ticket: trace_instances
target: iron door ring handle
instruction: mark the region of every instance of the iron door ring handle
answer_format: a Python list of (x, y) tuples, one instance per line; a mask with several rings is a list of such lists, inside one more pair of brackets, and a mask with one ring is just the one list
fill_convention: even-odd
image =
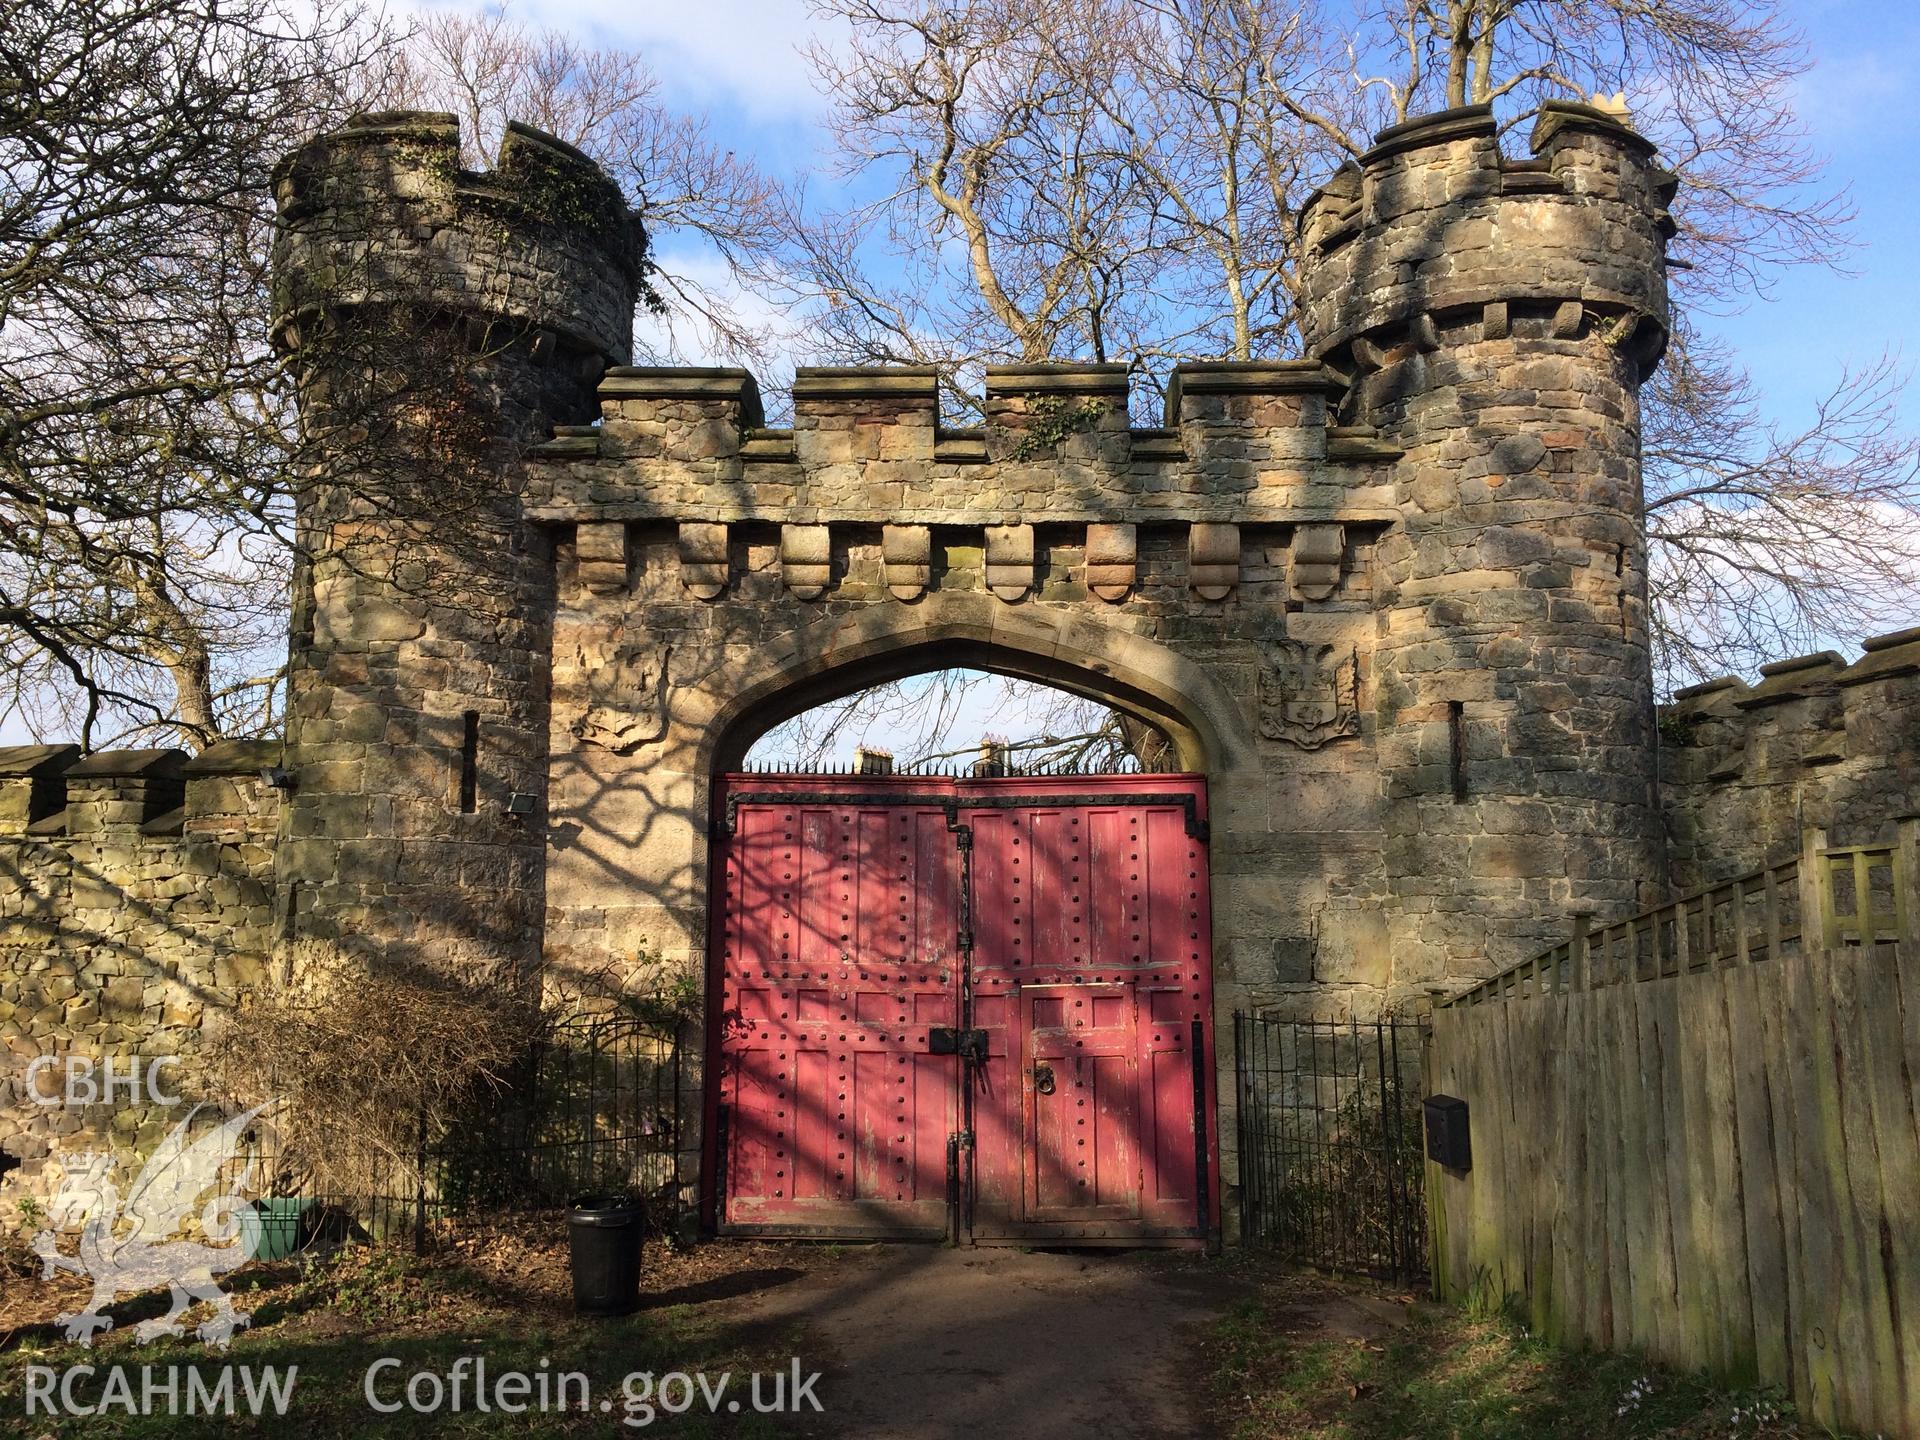
[(1036, 1092), (1045, 1096), (1055, 1093), (1055, 1077), (1053, 1068), (1049, 1063), (1041, 1062), (1036, 1064), (1034, 1071), (1034, 1079)]

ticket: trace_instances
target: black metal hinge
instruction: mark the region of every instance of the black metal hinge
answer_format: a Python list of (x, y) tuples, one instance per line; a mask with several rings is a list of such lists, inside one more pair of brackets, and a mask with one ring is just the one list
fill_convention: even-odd
[(929, 1053), (937, 1055), (957, 1055), (969, 1061), (984, 1062), (987, 1057), (988, 1036), (985, 1029), (962, 1029), (950, 1027), (932, 1027), (929, 1032)]

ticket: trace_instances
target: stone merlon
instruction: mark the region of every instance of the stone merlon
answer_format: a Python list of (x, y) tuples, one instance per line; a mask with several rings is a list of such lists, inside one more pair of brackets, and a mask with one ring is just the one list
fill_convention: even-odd
[(801, 367), (795, 376), (792, 427), (765, 428), (758, 385), (745, 370), (615, 367), (600, 382), (601, 423), (558, 427), (554, 439), (533, 448), (526, 486), (529, 517), (539, 522), (817, 520), (951, 524), (1124, 521), (1135, 518), (1383, 525), (1395, 515), (1385, 468), (1401, 453), (1363, 425), (1333, 426), (1330, 409), (1348, 389), (1341, 377), (1316, 362), (1189, 363), (1175, 369), (1168, 388), (1164, 428), (1130, 427), (1126, 367), (1062, 363), (988, 368), (984, 425), (956, 430), (940, 424), (937, 374), (928, 368)]
[(1907, 629), (1863, 641), (1861, 657), (1850, 663), (1837, 652), (1825, 651), (1763, 665), (1757, 684), (1726, 676), (1681, 690), (1661, 712), (1661, 781), (1677, 882), (1682, 888), (1711, 883), (1751, 868), (1756, 856), (1790, 852), (1803, 825), (1827, 826), (1838, 840), (1875, 838), (1887, 817), (1920, 813), (1920, 630)]
[(275, 251), (274, 338), (286, 348), (299, 348), (316, 321), (361, 307), (390, 306), (508, 325), (560, 361), (622, 363), (630, 357), (631, 312), (644, 254), (641, 230), (618, 188), (601, 169), (571, 145), (516, 121), (508, 124), (493, 170), (477, 173), (461, 168), (459, 123), (448, 113), (400, 111), (360, 116), (286, 157), (274, 171), (280, 222)]
[(1549, 101), (1533, 127), (1531, 160), (1511, 160), (1501, 155), (1491, 106), (1469, 106), (1421, 118), (1380, 132), (1375, 147), (1337, 172), (1302, 208), (1302, 321), (1310, 353), (1341, 368), (1376, 369), (1375, 352), (1409, 340), (1418, 345), (1435, 325), (1470, 316), (1492, 336), (1505, 332), (1522, 311), (1551, 315), (1561, 330), (1597, 319), (1611, 339), (1647, 366), (1662, 353), (1669, 328), (1664, 246), (1676, 227), (1667, 208), (1677, 181), (1655, 161), (1653, 147), (1612, 113), (1585, 105)]

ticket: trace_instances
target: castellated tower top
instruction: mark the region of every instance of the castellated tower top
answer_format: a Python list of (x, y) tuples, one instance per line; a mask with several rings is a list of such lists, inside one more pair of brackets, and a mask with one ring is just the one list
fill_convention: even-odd
[(398, 307), (420, 324), (434, 319), (522, 330), (538, 354), (556, 358), (571, 352), (587, 367), (626, 363), (630, 357), (632, 304), (644, 267), (643, 234), (614, 182), (590, 158), (552, 135), (509, 121), (493, 171), (462, 170), (458, 121), (450, 113), (398, 111), (357, 116), (342, 129), (315, 139), (280, 161), (275, 177), (281, 224), (276, 248), (275, 341), (298, 349), (313, 323), (367, 307)]
[(1464, 106), (1380, 131), (1373, 148), (1341, 169), (1303, 208), (1302, 314), (1308, 352), (1340, 369), (1373, 370), (1381, 350), (1405, 342), (1426, 350), (1437, 325), (1484, 315), (1490, 336), (1530, 311), (1548, 317), (1554, 333), (1577, 333), (1587, 319), (1647, 368), (1659, 360), (1669, 332), (1665, 245), (1676, 229), (1668, 208), (1678, 182), (1654, 158), (1654, 146), (1612, 111), (1582, 104), (1550, 102), (1542, 106), (1531, 136), (1532, 159), (1503, 159), (1491, 105)]

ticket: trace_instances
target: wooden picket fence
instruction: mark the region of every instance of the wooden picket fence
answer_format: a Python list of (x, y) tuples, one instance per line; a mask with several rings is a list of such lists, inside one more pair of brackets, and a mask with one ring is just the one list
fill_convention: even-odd
[(1427, 1189), (1436, 1289), (1455, 1298), (1477, 1291), (1519, 1305), (1535, 1327), (1564, 1343), (1631, 1350), (1736, 1382), (1785, 1385), (1806, 1415), (1826, 1425), (1920, 1437), (1920, 1092), (1920, 822), (1904, 821), (1893, 843), (1836, 847), (1809, 830), (1799, 856), (1612, 925), (1575, 924), (1571, 941), (1451, 999), (1435, 1013), (1427, 1088), (1469, 1102), (1472, 1169), (1452, 1172), (1430, 1163)]

